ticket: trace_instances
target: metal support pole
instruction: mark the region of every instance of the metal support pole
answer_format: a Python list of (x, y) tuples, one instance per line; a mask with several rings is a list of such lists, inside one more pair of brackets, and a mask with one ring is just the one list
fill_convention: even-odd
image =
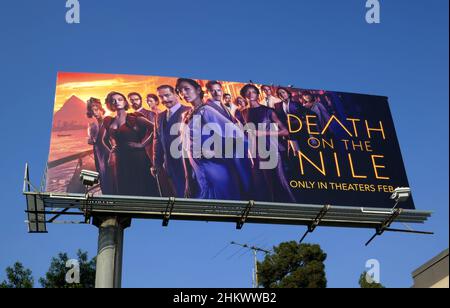
[(257, 259), (257, 252), (254, 248), (253, 250), (254, 264), (254, 273), (255, 275), (254, 279), (255, 283), (254, 288), (259, 288), (258, 274)]
[(252, 273), (252, 287), (255, 288), (259, 288), (258, 271), (257, 251), (258, 252), (263, 252), (269, 255), (270, 251), (258, 247), (252, 246), (247, 245), (249, 244), (241, 244), (233, 241), (229, 244), (240, 246), (247, 249), (252, 250), (253, 254), (253, 258), (254, 266)]
[(98, 250), (96, 268), (96, 275), (95, 288), (121, 288), (122, 268), (123, 242), (124, 229), (130, 226), (131, 222), (131, 218), (127, 218), (114, 216), (109, 217), (98, 217), (94, 218), (94, 223), (99, 229), (98, 246)]

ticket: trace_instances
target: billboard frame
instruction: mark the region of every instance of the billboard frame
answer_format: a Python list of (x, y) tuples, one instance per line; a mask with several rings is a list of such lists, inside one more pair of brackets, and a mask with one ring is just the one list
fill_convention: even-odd
[[(28, 224), (38, 224), (42, 228), (36, 227), (30, 229), (40, 231), (48, 223), (57, 223), (56, 219), (63, 215), (78, 216), (83, 216), (85, 220), (74, 223), (89, 223), (90, 219), (97, 216), (118, 215), (132, 218), (145, 219), (162, 219), (162, 226), (168, 226), (170, 220), (210, 221), (235, 223), (237, 229), (241, 229), (245, 223), (276, 224), (289, 225), (302, 225), (308, 227), (307, 233), (313, 232), (318, 226), (374, 229), (378, 231), (388, 228), (393, 222), (423, 224), (430, 218), (433, 212), (427, 211), (410, 210), (398, 208), (387, 208), (345, 207), (337, 205), (322, 205), (275, 203), (271, 202), (218, 200), (185, 199), (170, 197), (145, 197), (108, 195), (94, 196), (89, 192), (85, 194), (44, 192), (36, 189), (30, 182), (28, 165), (26, 165), (23, 194), (26, 198), (28, 215), (34, 214), (34, 219), (28, 220)], [(55, 215), (47, 221), (45, 215)]]
[[(28, 218), (28, 233), (47, 233), (47, 223), (84, 224), (94, 224), (98, 229), (98, 247), (95, 288), (120, 288), (122, 277), (122, 265), (124, 230), (130, 226), (133, 218), (162, 219), (162, 227), (167, 227), (170, 220), (182, 220), (231, 222), (236, 224), (236, 229), (242, 229), (245, 223), (263, 223), (270, 224), (303, 225), (307, 226), (307, 230), (301, 239), (300, 243), (319, 226), (359, 228), (372, 228), (377, 231), (366, 244), (366, 246), (376, 237), (381, 235), (385, 232), (401, 232), (432, 235), (433, 232), (393, 229), (389, 227), (395, 222), (406, 223), (425, 223), (433, 212), (427, 211), (408, 210), (396, 207), (398, 202), (391, 209), (346, 207), (327, 205), (322, 206), (301, 204), (290, 204), (259, 202), (251, 200), (247, 202), (241, 201), (184, 199), (157, 197), (102, 196), (93, 196), (86, 185), (86, 194), (59, 193), (42, 192), (42, 185), (38, 190), (30, 181), (28, 164), (26, 164), (23, 187), (23, 194), (26, 199), (27, 207), (25, 211)], [(72, 221), (61, 221), (56, 219), (66, 216), (82, 216), (84, 220)], [(271, 213), (271, 209), (276, 213), (285, 213), (277, 217)], [(47, 215), (53, 216), (47, 220)]]

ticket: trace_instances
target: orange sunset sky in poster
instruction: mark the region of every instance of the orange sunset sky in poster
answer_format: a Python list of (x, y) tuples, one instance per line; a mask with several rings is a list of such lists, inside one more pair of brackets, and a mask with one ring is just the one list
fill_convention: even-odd
[[(54, 112), (58, 111), (63, 105), (73, 94), (85, 102), (91, 97), (99, 98), (103, 102), (109, 92), (114, 91), (120, 92), (125, 95), (131, 92), (137, 92), (141, 94), (143, 98), (144, 107), (148, 108), (145, 103), (147, 94), (151, 93), (156, 94), (157, 87), (163, 84), (167, 84), (175, 86), (177, 77), (140, 76), (136, 75), (102, 74), (86, 73), (72, 73), (60, 72), (58, 75), (55, 99)], [(239, 90), (245, 83), (229, 82), (223, 82), (224, 93), (230, 93), (235, 99), (239, 94)], [(199, 83), (204, 87), (207, 81)]]

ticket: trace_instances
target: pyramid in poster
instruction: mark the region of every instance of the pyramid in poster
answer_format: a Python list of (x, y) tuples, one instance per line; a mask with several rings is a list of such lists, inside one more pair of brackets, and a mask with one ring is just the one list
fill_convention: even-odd
[(86, 103), (73, 94), (55, 114), (53, 124), (53, 129), (58, 131), (71, 130), (83, 129), (87, 128), (89, 120), (86, 115)]

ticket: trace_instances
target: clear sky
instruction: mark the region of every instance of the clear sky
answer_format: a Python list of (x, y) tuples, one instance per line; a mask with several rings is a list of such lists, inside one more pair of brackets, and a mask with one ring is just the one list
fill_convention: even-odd
[[(78, 247), (87, 250), (92, 257), (96, 254), (97, 230), (94, 226), (50, 225), (48, 235), (27, 234), (24, 215), (25, 201), (21, 193), (24, 164), (30, 162), (32, 179), (38, 185), (47, 159), (57, 71), (175, 76), (294, 85), (298, 87), (384, 95), (388, 96), (417, 209), (435, 211), (427, 225), (413, 227), (436, 232), (434, 236), (389, 233), (377, 239), (367, 249), (363, 244), (373, 234), (372, 230), (320, 228), (306, 240), (321, 245), (327, 254), (326, 269), (329, 287), (355, 287), (368, 259), (379, 259), (381, 266), (381, 280), (387, 287), (411, 287), (411, 272), (427, 260), (448, 247), (449, 233), (449, 87), (448, 0), (381, 1), (381, 25), (370, 25), (365, 22), (365, 0), (336, 1), (332, 0), (216, 1), (81, 0), (81, 24), (71, 26), (65, 22), (65, 0), (2, 1), (0, 11), (0, 87), (4, 109), (0, 114), (3, 128), (0, 133), (2, 143), (1, 158), (0, 279), (4, 278), (4, 268), (17, 260), (33, 270), (36, 280), (46, 272), (52, 256), (64, 250), (74, 257)], [(161, 227), (161, 221), (135, 220), (125, 234), (123, 287), (251, 287), (251, 254), (231, 256), (238, 248), (228, 247), (218, 257), (212, 258), (232, 240), (270, 247), (283, 241), (298, 240), (306, 228), (300, 226), (246, 225), (238, 232), (233, 224), (172, 221), (168, 228)]]

